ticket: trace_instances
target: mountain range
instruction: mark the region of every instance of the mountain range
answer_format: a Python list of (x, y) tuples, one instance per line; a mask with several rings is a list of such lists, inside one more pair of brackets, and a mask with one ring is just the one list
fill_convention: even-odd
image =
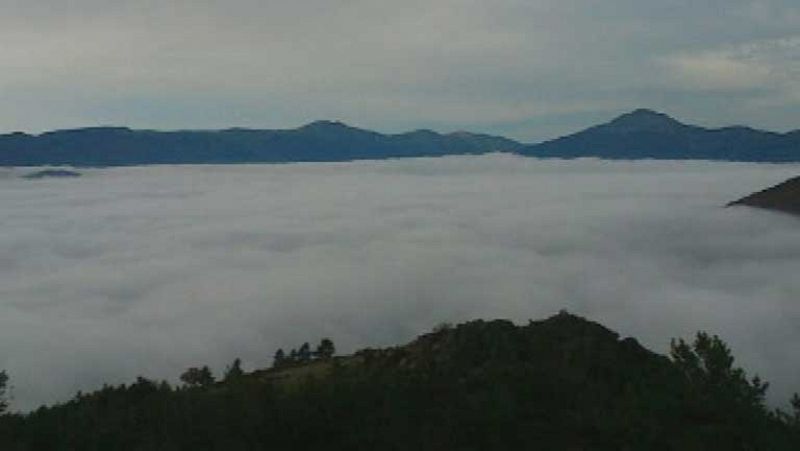
[(0, 166), (33, 166), (56, 165), (83, 166), (122, 166), (156, 164), (211, 164), (246, 163), (325, 162), (412, 157), (429, 157), (515, 150), (521, 147), (519, 143), (505, 138), (465, 132), (441, 134), (428, 130), (420, 130), (398, 134), (383, 134), (332, 121), (318, 121), (295, 129), (279, 130), (234, 129), (194, 131), (168, 131), (136, 130), (120, 127), (96, 127), (49, 132), (38, 135), (19, 133), (0, 135)]
[(295, 129), (270, 130), (235, 128), (219, 130), (170, 131), (136, 130), (123, 127), (95, 127), (46, 132), (38, 135), (19, 132), (0, 135), (0, 166), (120, 166), (158, 164), (196, 164), (325, 162), (412, 157), (427, 157), (505, 152), (540, 158), (565, 158), (594, 157), (606, 159), (691, 159), (752, 162), (800, 162), (800, 129), (783, 134), (739, 126), (712, 129), (685, 124), (665, 114), (645, 109), (638, 109), (607, 122), (567, 136), (537, 144), (525, 144), (504, 137), (466, 132), (443, 134), (426, 129), (397, 134), (384, 134), (332, 121), (317, 121)]

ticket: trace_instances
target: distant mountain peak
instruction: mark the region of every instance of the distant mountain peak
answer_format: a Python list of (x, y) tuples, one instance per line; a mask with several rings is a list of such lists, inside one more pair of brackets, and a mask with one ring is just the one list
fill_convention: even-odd
[(663, 120), (674, 121), (676, 120), (664, 113), (650, 109), (644, 108), (639, 108), (624, 114), (618, 117), (617, 119), (649, 120)]
[(308, 130), (311, 129), (352, 129), (354, 128), (340, 121), (330, 120), (317, 120), (300, 127), (300, 129)]
[(620, 127), (628, 129), (634, 128), (637, 129), (656, 129), (660, 130), (686, 126), (667, 114), (644, 108), (640, 108), (628, 113), (626, 113), (610, 121), (606, 126)]
[(665, 117), (669, 117), (667, 114), (654, 110), (646, 108), (638, 108), (627, 114), (637, 116), (652, 116)]
[(524, 147), (520, 154), (543, 158), (547, 157), (568, 158), (591, 157), (609, 159), (657, 159), (680, 160), (685, 159), (760, 162), (800, 162), (800, 131), (785, 133), (776, 133), (739, 126), (719, 128), (709, 128), (683, 123), (663, 113), (643, 108), (623, 114), (608, 122), (590, 127), (581, 131), (538, 144)]

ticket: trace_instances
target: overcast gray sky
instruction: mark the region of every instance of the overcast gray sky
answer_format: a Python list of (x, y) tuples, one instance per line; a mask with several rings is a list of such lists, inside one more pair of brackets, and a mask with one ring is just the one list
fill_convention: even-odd
[(425, 127), (446, 131), (465, 129), (503, 134), (530, 141), (553, 137), (639, 106), (661, 110), (688, 121), (708, 125), (742, 123), (780, 131), (797, 128), (800, 115), (800, 2), (793, 0), (423, 0), (384, 1), (376, 0), (158, 0), (130, 2), (102, 0), (0, 0), (0, 131), (29, 131), (102, 124), (157, 128), (291, 127), (320, 118), (336, 119), (386, 132)]

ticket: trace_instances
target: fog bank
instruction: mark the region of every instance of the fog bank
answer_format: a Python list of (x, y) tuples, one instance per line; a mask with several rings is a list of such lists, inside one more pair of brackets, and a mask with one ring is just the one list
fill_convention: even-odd
[(86, 170), (79, 179), (22, 180), (25, 169), (0, 170), (0, 364), (12, 377), (15, 408), (26, 409), (111, 383), (131, 382), (137, 375), (174, 380), (185, 367), (207, 363), (219, 371), (237, 356), (250, 368), (268, 365), (275, 350), (330, 336), (341, 351), (405, 342), (442, 321), (456, 322), (477, 318), (507, 318), (519, 321), (547, 316), (565, 308), (637, 338), (656, 351), (666, 351), (671, 336), (690, 336), (699, 328), (723, 336), (743, 365), (772, 382), (771, 396), (783, 400), (800, 387), (800, 228), (798, 218), (743, 208), (721, 208), (725, 203), (798, 174), (800, 166), (683, 162), (545, 161), (502, 155), (351, 163), (235, 166), (169, 166)]

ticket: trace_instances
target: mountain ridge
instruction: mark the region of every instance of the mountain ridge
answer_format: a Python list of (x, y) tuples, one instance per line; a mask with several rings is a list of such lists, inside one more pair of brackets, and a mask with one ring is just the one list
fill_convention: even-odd
[(708, 128), (683, 123), (666, 114), (646, 109), (637, 109), (604, 123), (567, 135), (537, 144), (526, 145), (518, 152), (523, 155), (546, 158), (572, 158), (591, 157), (607, 159), (659, 159), (758, 162), (800, 162), (800, 129), (782, 133), (761, 130), (739, 125), (716, 128)]
[(413, 157), (431, 157), (451, 155), (475, 155), (496, 152), (504, 152), (540, 158), (572, 158), (591, 157), (607, 159), (688, 159), (753, 162), (800, 162), (800, 130), (779, 133), (738, 125), (715, 128), (706, 128), (684, 123), (662, 112), (640, 108), (572, 134), (535, 144), (526, 144), (501, 136), (463, 131), (444, 133), (423, 129), (391, 134), (382, 133), (331, 120), (319, 120), (291, 129), (260, 129), (235, 127), (215, 130), (138, 130), (120, 126), (99, 126), (49, 131), (38, 134), (15, 132), (0, 135), (0, 166), (122, 166), (160, 164), (217, 164), (250, 163), (326, 162)]
[(512, 151), (520, 147), (520, 143), (503, 137), (465, 132), (446, 134), (425, 130), (393, 134), (384, 134), (351, 126), (337, 121), (317, 121), (292, 129), (261, 129), (231, 128), (216, 130), (178, 130), (174, 131), (138, 130), (118, 126), (90, 127), (43, 132), (37, 135), (18, 132), (0, 135), (0, 166), (120, 166), (160, 164), (284, 163), (288, 162), (317, 161), (324, 162), (411, 157), (439, 156), (457, 154), (479, 154), (498, 151)]

